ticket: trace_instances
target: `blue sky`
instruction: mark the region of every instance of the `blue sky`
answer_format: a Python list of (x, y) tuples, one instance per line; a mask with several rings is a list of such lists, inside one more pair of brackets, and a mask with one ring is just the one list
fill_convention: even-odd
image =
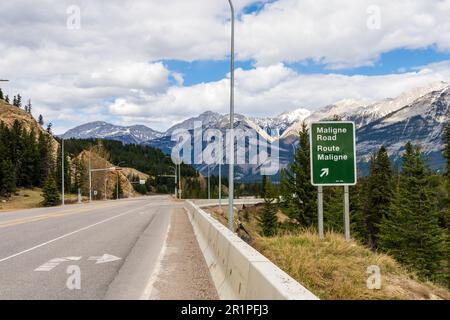
[[(434, 46), (423, 49), (397, 49), (381, 54), (380, 58), (373, 62), (373, 65), (353, 68), (332, 69), (325, 64), (317, 63), (311, 60), (303, 61), (295, 63), (286, 63), (286, 65), (299, 73), (306, 74), (328, 74), (357, 75), (387, 75), (395, 73), (404, 73), (416, 70), (421, 67), (430, 64), (450, 60), (450, 53), (446, 52), (440, 52)], [(178, 60), (161, 60), (172, 71), (182, 74), (184, 79), (184, 85), (189, 86), (223, 79), (229, 74), (230, 68), (230, 64), (229, 60), (201, 60), (190, 62)], [(240, 68), (244, 70), (251, 70), (255, 66), (255, 61), (247, 60), (245, 61), (236, 61), (236, 68)], [(172, 83), (175, 83), (175, 79), (171, 78)]]

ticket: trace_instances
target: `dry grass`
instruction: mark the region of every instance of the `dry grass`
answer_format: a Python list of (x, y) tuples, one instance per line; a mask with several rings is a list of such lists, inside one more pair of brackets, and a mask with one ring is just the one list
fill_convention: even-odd
[[(20, 210), (36, 208), (41, 207), (41, 203), (43, 200), (42, 193), (42, 189), (39, 188), (27, 189), (22, 188), (17, 190), (15, 195), (8, 199), (0, 197), (0, 213), (5, 212)], [(78, 200), (78, 196), (75, 194), (65, 194), (65, 204), (76, 204)], [(88, 202), (88, 197), (83, 195), (82, 200), (84, 202)]]
[(0, 197), (0, 213), (6, 211), (12, 211), (17, 210), (34, 208), (39, 207), (43, 199), (41, 195), (42, 190), (38, 188), (32, 189), (18, 189), (15, 196), (14, 194), (9, 200)]
[[(364, 300), (381, 299), (450, 299), (450, 291), (432, 284), (418, 280), (414, 273), (410, 272), (404, 268), (391, 257), (387, 255), (373, 252), (364, 246), (355, 241), (346, 241), (342, 235), (330, 232), (326, 234), (325, 239), (321, 241), (313, 230), (304, 230), (291, 234), (287, 234), (269, 238), (261, 237), (257, 234), (257, 223), (255, 217), (259, 208), (246, 208), (250, 214), (249, 222), (243, 222), (243, 210), (239, 210), (238, 218), (252, 237), (251, 244), (259, 251), (283, 270), (302, 284), (322, 299), (360, 299)], [(374, 264), (379, 267), (381, 271), (382, 286), (380, 290), (369, 290), (366, 283), (369, 276), (366, 268)], [(208, 211), (220, 221), (226, 225), (226, 219), (217, 208), (209, 208)]]

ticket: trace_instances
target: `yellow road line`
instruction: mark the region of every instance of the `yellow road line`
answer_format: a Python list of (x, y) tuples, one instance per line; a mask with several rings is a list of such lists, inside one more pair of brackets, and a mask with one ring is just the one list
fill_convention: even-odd
[(0, 228), (4, 228), (6, 227), (18, 225), (26, 223), (39, 221), (54, 218), (72, 215), (74, 214), (87, 212), (105, 208), (118, 206), (116, 204), (112, 204), (102, 205), (97, 206), (83, 209), (74, 209), (65, 211), (62, 213), (57, 213), (45, 214), (37, 216), (27, 217), (16, 219), (4, 221), (0, 223)]

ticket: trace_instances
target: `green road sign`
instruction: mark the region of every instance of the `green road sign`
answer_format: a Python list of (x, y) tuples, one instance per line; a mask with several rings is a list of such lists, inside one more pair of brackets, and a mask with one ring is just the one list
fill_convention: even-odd
[(311, 124), (310, 138), (311, 158), (311, 183), (316, 186), (356, 185), (356, 167), (355, 128), (353, 122), (336, 121), (336, 122), (331, 121), (329, 122), (316, 122)]

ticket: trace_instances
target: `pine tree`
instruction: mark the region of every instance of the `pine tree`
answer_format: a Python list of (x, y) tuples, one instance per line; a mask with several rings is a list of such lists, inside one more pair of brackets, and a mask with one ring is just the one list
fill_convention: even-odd
[(31, 112), (32, 108), (31, 99), (29, 99), (27, 105), (25, 107), (25, 111), (30, 114), (33, 112)]
[(5, 102), (9, 104), (10, 103), (10, 99), (8, 95), (6, 95), (5, 98)]
[(290, 164), (288, 169), (283, 171), (282, 176), (281, 189), (281, 193), (283, 200), (283, 208), (286, 213), (291, 219), (295, 219), (299, 224), (306, 227), (315, 224), (317, 208), (316, 205), (317, 192), (315, 187), (311, 185), (310, 178), (310, 156), (309, 133), (306, 123), (303, 123), (302, 127), (299, 133), (299, 145), (295, 153), (294, 161)]
[(3, 92), (1, 88), (0, 89), (0, 99), (3, 100), (4, 98)]
[(37, 149), (39, 161), (35, 164), (35, 168), (36, 180), (40, 181), (40, 186), (42, 186), (44, 181), (47, 181), (53, 166), (53, 162), (51, 152), (51, 143), (50, 136), (42, 132), (40, 132), (38, 140), (38, 144)]
[(368, 243), (367, 227), (364, 213), (363, 208), (364, 208), (363, 201), (364, 195), (366, 194), (366, 190), (367, 184), (365, 179), (360, 177), (358, 183), (354, 186), (350, 186), (349, 190), (349, 194), (350, 208), (349, 206), (350, 213), (351, 233), (353, 237), (359, 240), (364, 243)]
[(383, 145), (371, 158), (370, 171), (367, 181), (367, 186), (366, 199), (364, 211), (366, 220), (368, 235), (368, 243), (371, 248), (376, 248), (377, 244), (379, 229), (379, 224), (383, 216), (387, 215), (392, 197), (392, 178), (389, 158), (386, 150)]
[(330, 230), (337, 232), (343, 232), (344, 223), (343, 218), (343, 212), (344, 208), (343, 203), (344, 196), (343, 187), (328, 187), (324, 189), (323, 195), (324, 199), (324, 225), (325, 229)]
[(414, 148), (409, 142), (405, 147), (405, 151), (402, 157), (402, 171), (400, 177), (399, 191), (395, 192), (395, 196), (391, 204), (388, 214), (382, 218), (380, 225), (379, 248), (391, 254), (399, 261), (417, 269), (419, 275), (434, 280), (444, 280), (448, 271), (448, 259), (448, 236), (443, 228), (438, 226), (439, 213), (436, 202), (430, 190), (428, 171), (422, 158), (419, 148)]
[(23, 149), (21, 153), (21, 159), (20, 163), (21, 167), (20, 170), (19, 185), (26, 187), (32, 187), (33, 185), (35, 173), (34, 171), (36, 162), (38, 162), (37, 155), (37, 150), (36, 135), (32, 129), (28, 134), (25, 129), (22, 134), (23, 145)]
[(38, 118), (38, 122), (40, 126), (43, 126), (44, 124), (44, 120), (42, 115), (40, 114)]
[(47, 126), (47, 130), (46, 128), (47, 133), (52, 134), (52, 123), (49, 123)]
[(60, 204), (60, 195), (55, 181), (53, 177), (54, 176), (50, 176), (46, 182), (43, 188), (43, 191), (42, 196), (44, 199), (42, 203), (42, 205), (47, 207), (50, 206), (55, 206), (59, 204)]
[(18, 94), (16, 102), (17, 103), (17, 107), (21, 108), (22, 106), (22, 98), (20, 94)]
[(443, 154), (446, 160), (446, 175), (449, 180), (450, 180), (450, 121), (446, 126), (444, 135), (443, 139), (444, 145), (444, 149)]
[(261, 215), (257, 217), (258, 223), (260, 230), (260, 235), (268, 237), (275, 235), (277, 233), (278, 227), (277, 209), (275, 203), (275, 196), (273, 187), (268, 177), (265, 181), (265, 185), (264, 189), (266, 190), (264, 196), (264, 206)]
[(0, 163), (0, 195), (8, 197), (10, 197), (13, 192), (15, 191), (16, 187), (14, 175), (14, 167), (10, 159), (7, 160), (2, 160)]

